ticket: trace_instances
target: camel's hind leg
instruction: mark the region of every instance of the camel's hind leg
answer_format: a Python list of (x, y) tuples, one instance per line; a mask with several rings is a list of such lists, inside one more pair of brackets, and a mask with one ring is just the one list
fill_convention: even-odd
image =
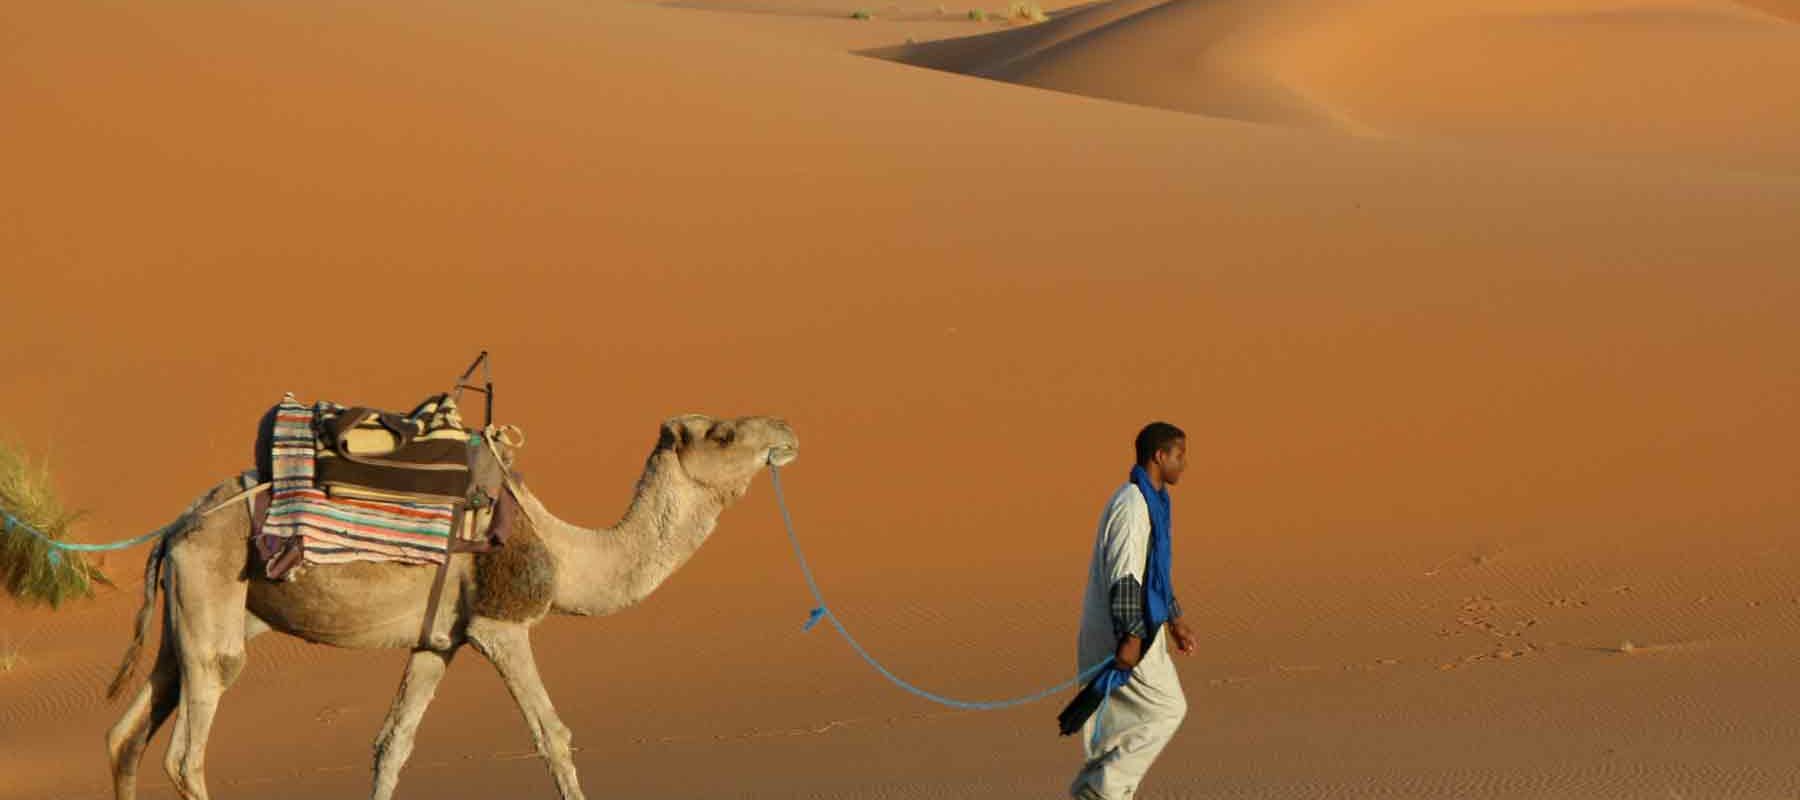
[[(164, 769), (167, 776), (178, 787), (183, 786), (182, 773), (183, 756), (186, 751), (187, 734), (186, 715), (182, 713), (174, 714), (169, 744), (165, 754)], [(261, 620), (253, 616), (248, 616), (245, 625), (245, 642), (269, 631), (270, 627)], [(176, 670), (179, 675), (179, 659), (172, 661), (177, 665)], [(179, 711), (180, 705), (178, 697), (174, 706)]]
[(409, 661), (397, 696), (375, 745), (373, 800), (390, 800), (395, 790), (400, 772), (413, 749), (416, 731), (455, 651), (414, 650)]
[(159, 649), (153, 669), (126, 711), (108, 733), (107, 740), (117, 800), (132, 800), (136, 795), (136, 777), (147, 744), (175, 710), (179, 702), (179, 665), (171, 642), (166, 635)]
[(246, 623), (245, 605), (247, 586), (242, 574), (246, 550), (241, 538), (194, 535), (170, 550), (166, 605), (180, 672), (180, 714), (166, 764), (181, 796), (187, 800), (206, 800), (204, 754), (220, 696), (235, 680), (243, 667), (246, 638), (253, 631)]
[(572, 755), (571, 732), (559, 719), (538, 673), (525, 625), (477, 617), (468, 627), (468, 638), (477, 649), (494, 664), (525, 718), (540, 753), (549, 764), (562, 800), (583, 800)]

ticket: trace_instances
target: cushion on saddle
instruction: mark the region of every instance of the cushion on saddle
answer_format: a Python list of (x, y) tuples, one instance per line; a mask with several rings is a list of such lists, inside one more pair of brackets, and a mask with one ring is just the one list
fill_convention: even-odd
[(469, 453), (470, 433), (463, 425), (453, 397), (439, 393), (405, 414), (321, 402), (314, 405), (315, 482), (334, 496), (397, 500), (454, 501), (466, 497), (470, 488)]

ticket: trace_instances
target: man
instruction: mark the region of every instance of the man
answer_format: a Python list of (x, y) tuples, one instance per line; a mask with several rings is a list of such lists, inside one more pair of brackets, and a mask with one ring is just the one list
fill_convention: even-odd
[(1071, 787), (1071, 795), (1080, 800), (1119, 800), (1132, 796), (1146, 772), (1176, 731), (1186, 713), (1186, 702), (1168, 648), (1170, 640), (1181, 654), (1192, 654), (1196, 643), (1170, 587), (1170, 520), (1167, 488), (1178, 483), (1186, 466), (1186, 439), (1179, 427), (1156, 421), (1140, 431), (1135, 440), (1136, 464), (1128, 481), (1113, 494), (1101, 518), (1087, 585), (1078, 649), (1080, 664), (1084, 667), (1112, 657), (1116, 666), (1130, 675), (1107, 695), (1103, 707), (1085, 722), (1082, 733), (1086, 761)]

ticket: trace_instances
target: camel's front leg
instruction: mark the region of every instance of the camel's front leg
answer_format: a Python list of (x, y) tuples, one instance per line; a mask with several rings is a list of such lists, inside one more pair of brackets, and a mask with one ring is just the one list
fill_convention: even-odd
[(454, 653), (454, 649), (438, 651), (420, 649), (412, 653), (396, 698), (374, 747), (374, 784), (371, 797), (375, 800), (390, 800), (395, 790), (400, 772), (413, 749), (416, 732)]
[(548, 761), (562, 800), (583, 800), (572, 756), (570, 731), (558, 718), (537, 670), (529, 639), (528, 628), (521, 624), (478, 617), (469, 624), (467, 635), (472, 644), (494, 664), (519, 707), (530, 729), (540, 754)]

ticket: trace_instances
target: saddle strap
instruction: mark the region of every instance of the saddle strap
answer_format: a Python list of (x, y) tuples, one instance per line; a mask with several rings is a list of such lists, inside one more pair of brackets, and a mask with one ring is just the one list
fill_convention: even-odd
[(464, 505), (459, 502), (453, 508), (453, 520), (449, 540), (444, 559), (437, 566), (426, 606), (418, 641), (420, 649), (441, 650), (448, 645), (448, 641), (437, 641), (433, 635), (436, 624), (438, 612), (449, 570), (450, 560), (457, 551), (455, 544), (459, 538), (464, 518)]
[[(467, 505), (459, 501), (453, 508), (453, 522), (445, 559), (438, 566), (428, 600), (419, 638), (419, 646), (423, 649), (440, 650), (449, 645), (448, 641), (436, 642), (432, 635), (448, 574), (450, 558), (459, 552), (480, 553), (504, 545), (505, 531), (500, 532), (498, 541), (489, 536), (478, 542), (465, 542), (461, 536)], [(509, 444), (516, 447), (523, 444), (523, 433), (513, 426), (491, 427), (480, 437), (501, 466), (503, 491), (489, 524), (491, 528), (510, 523), (504, 519), (511, 513), (524, 514), (524, 509), (519, 504), (519, 490), (508, 467), (508, 462), (496, 445), (496, 434), (509, 440)]]

